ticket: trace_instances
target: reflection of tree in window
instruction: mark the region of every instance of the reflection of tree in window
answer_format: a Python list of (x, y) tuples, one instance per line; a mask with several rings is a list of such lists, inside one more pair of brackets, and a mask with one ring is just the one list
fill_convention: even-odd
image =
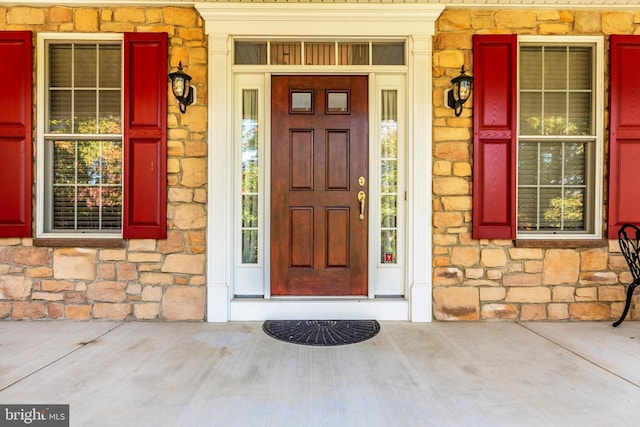
[(254, 264), (258, 262), (259, 202), (259, 151), (258, 90), (243, 90), (243, 114), (241, 126), (241, 222), (242, 248), (242, 263), (249, 264)]

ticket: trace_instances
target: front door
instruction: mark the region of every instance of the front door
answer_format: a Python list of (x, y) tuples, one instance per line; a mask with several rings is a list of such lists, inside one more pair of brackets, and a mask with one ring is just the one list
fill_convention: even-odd
[(368, 175), (368, 81), (366, 76), (272, 76), (271, 195), (271, 295), (276, 296), (298, 295), (303, 296), (335, 296), (368, 295), (367, 265), (368, 247), (367, 217)]

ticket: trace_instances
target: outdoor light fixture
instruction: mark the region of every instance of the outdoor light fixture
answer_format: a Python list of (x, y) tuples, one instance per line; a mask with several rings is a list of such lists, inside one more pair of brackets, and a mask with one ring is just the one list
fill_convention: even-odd
[(183, 71), (181, 60), (178, 67), (178, 71), (169, 74), (169, 78), (171, 79), (173, 93), (178, 102), (181, 113), (185, 113), (188, 105), (190, 105), (194, 102), (193, 87), (189, 85), (191, 77)]
[(451, 80), (453, 87), (448, 91), (447, 100), (447, 105), (454, 110), (456, 116), (460, 116), (464, 104), (470, 96), (473, 83), (473, 77), (466, 75), (464, 65), (462, 65), (460, 75)]

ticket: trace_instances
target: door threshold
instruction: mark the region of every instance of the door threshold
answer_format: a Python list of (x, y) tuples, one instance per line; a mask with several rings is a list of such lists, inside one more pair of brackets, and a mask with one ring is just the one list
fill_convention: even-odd
[(309, 301), (331, 301), (338, 300), (342, 301), (347, 300), (356, 300), (360, 301), (369, 299), (368, 295), (358, 295), (336, 296), (308, 296), (304, 295), (296, 296), (290, 295), (292, 296), (271, 296), (269, 300), (286, 301), (290, 300)]
[(410, 321), (409, 310), (409, 302), (404, 298), (393, 298), (371, 299), (365, 297), (359, 298), (348, 298), (288, 297), (279, 297), (270, 299), (258, 298), (236, 298), (230, 301), (230, 313), (229, 320), (234, 321), (294, 320), (353, 320), (364, 319)]

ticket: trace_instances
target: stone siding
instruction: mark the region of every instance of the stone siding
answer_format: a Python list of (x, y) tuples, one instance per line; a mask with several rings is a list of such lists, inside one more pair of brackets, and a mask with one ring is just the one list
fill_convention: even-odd
[[(472, 34), (565, 35), (603, 35), (608, 49), (608, 34), (640, 34), (640, 13), (587, 10), (453, 9), (446, 9), (437, 22), (433, 59), (433, 102), (434, 106), (433, 149), (433, 253), (434, 317), (438, 320), (477, 320), (481, 319), (530, 320), (611, 320), (620, 316), (625, 301), (625, 286), (632, 280), (616, 241), (609, 241), (607, 247), (589, 248), (517, 248), (511, 240), (473, 240), (471, 236), (472, 200), (472, 159), (473, 145), (472, 100), (467, 102), (461, 116), (457, 117), (444, 104), (444, 92), (451, 87), (450, 79), (458, 75), (462, 64), (469, 70), (473, 70)], [(640, 319), (640, 305), (636, 296), (631, 311), (631, 318)], [(609, 143), (605, 134), (605, 147)]]
[(206, 198), (207, 84), (207, 45), (202, 20), (194, 8), (176, 7), (152, 8), (123, 7), (83, 8), (56, 6), (51, 8), (29, 7), (0, 7), (0, 30), (32, 30), (35, 35), (40, 32), (82, 32), (86, 33), (167, 32), (169, 37), (169, 71), (177, 69), (180, 60), (185, 66), (185, 71), (193, 77), (192, 84), (197, 87), (197, 103), (188, 107), (186, 114), (181, 114), (169, 87), (168, 98), (168, 234), (167, 240), (127, 240), (123, 249), (73, 247), (69, 248), (35, 247), (32, 239), (0, 239), (0, 318), (28, 319), (203, 320), (205, 303)]

